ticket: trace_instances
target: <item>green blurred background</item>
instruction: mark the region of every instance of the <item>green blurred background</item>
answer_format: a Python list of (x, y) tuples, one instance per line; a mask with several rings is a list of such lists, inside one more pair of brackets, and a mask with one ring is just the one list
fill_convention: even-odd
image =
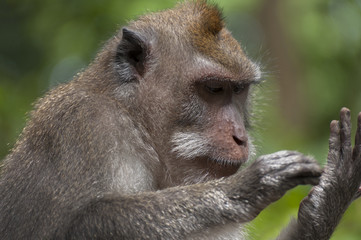
[[(228, 28), (241, 43), (250, 57), (263, 65), (267, 82), (260, 87), (258, 100), (255, 109), (255, 120), (258, 130), (254, 134), (259, 154), (272, 152), (283, 149), (293, 149), (315, 156), (323, 165), (327, 155), (329, 124), (332, 119), (337, 119), (340, 108), (346, 106), (351, 108), (354, 126), (357, 113), (361, 108), (361, 0), (214, 0), (223, 8)], [(175, 4), (175, 0), (131, 0), (60, 0), (54, 1), (32, 0), (1, 0), (0, 5), (0, 160), (4, 157), (12, 147), (26, 120), (26, 114), (32, 107), (32, 103), (49, 89), (63, 82), (69, 81), (76, 72), (87, 66), (103, 43), (123, 24), (141, 14), (170, 7)], [(297, 211), (299, 203), (309, 190), (309, 187), (298, 187), (260, 214), (250, 226), (250, 235), (255, 239), (272, 239)], [(361, 199), (351, 205), (332, 239), (352, 240), (361, 239)]]

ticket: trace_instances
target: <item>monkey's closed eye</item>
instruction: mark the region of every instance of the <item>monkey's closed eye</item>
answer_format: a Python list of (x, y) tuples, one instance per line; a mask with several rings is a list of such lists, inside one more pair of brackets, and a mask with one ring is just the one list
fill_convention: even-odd
[(205, 83), (205, 88), (209, 93), (214, 94), (219, 94), (223, 92), (224, 90), (225, 89), (223, 84), (219, 82), (215, 81), (209, 81)]
[(222, 93), (224, 89), (222, 88), (224, 87), (215, 87), (207, 86), (206, 84), (206, 87), (207, 91), (213, 94), (217, 94)]

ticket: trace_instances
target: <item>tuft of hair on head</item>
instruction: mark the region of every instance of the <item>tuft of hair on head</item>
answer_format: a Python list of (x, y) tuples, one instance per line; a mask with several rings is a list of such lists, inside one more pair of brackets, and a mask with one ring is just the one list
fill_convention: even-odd
[(209, 3), (208, 1), (204, 0), (197, 0), (194, 4), (194, 13), (200, 15), (199, 18), (199, 30), (203, 32), (207, 32), (212, 34), (213, 35), (217, 35), (224, 27), (224, 18), (222, 12), (218, 6), (214, 3)]
[(184, 16), (186, 31), (188, 38), (195, 49), (199, 51), (202, 54), (211, 58), (225, 66), (231, 68), (238, 67), (238, 61), (235, 61), (225, 53), (225, 49), (222, 49), (221, 42), (226, 42), (227, 48), (231, 49), (232, 52), (242, 52), (238, 43), (225, 28), (225, 24), (223, 14), (221, 10), (217, 5), (206, 0), (189, 0), (180, 4), (178, 9)]
[(223, 20), (223, 16), (222, 12), (219, 7), (215, 3), (211, 3), (206, 0), (189, 0), (191, 1), (186, 1), (180, 4), (180, 7), (188, 10), (193, 16), (198, 20), (192, 24), (193, 32), (196, 32), (208, 35), (209, 34), (216, 36), (222, 29), (225, 25)]

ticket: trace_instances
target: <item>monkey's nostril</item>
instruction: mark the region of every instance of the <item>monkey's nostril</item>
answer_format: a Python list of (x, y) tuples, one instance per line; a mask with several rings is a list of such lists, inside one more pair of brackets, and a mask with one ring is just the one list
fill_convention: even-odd
[(247, 144), (247, 140), (242, 138), (242, 139), (237, 138), (239, 137), (233, 136), (233, 138), (237, 145), (242, 146), (246, 146)]

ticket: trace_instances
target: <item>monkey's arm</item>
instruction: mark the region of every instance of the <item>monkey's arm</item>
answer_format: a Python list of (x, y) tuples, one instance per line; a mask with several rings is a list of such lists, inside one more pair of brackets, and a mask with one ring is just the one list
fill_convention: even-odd
[(351, 131), (350, 110), (343, 108), (340, 114), (340, 123), (337, 121), (332, 121), (330, 126), (331, 130), (329, 142), (329, 151), (327, 164), (319, 184), (313, 188), (307, 197), (301, 203), (298, 215), (298, 220), (292, 222), (288, 228), (278, 239), (292, 239), (325, 240), (330, 238), (339, 221), (351, 202), (359, 195), (359, 188), (361, 180), (361, 112), (358, 117), (358, 123), (355, 141), (355, 146), (352, 151), (351, 138)]
[(67, 239), (84, 239), (97, 238), (108, 239), (112, 238), (131, 239), (183, 239), (203, 230), (231, 222), (246, 222), (251, 220), (270, 203), (278, 199), (288, 190), (299, 184), (316, 184), (321, 171), (319, 166), (314, 160), (295, 152), (284, 151), (258, 158), (253, 164), (234, 175), (228, 178), (200, 184), (171, 188), (159, 191), (121, 197), (116, 195), (111, 195), (99, 199), (95, 199), (79, 212), (73, 220), (67, 233)]

